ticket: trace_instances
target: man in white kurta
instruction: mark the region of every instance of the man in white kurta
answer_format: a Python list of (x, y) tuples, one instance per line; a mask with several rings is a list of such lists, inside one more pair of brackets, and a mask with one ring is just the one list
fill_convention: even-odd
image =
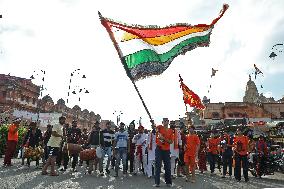
[(153, 175), (152, 167), (154, 166), (155, 158), (156, 142), (156, 133), (155, 126), (156, 125), (152, 124), (152, 131), (149, 132), (147, 142), (148, 159), (147, 170), (146, 170), (148, 178), (151, 178)]
[(141, 171), (142, 166), (141, 166), (143, 162), (143, 166), (147, 165), (147, 159), (146, 148), (147, 134), (144, 133), (144, 128), (143, 126), (139, 126), (138, 129), (138, 134), (135, 135), (132, 140), (132, 144), (133, 142), (135, 145), (134, 163), (135, 163), (134, 171), (134, 175), (136, 175), (138, 172), (139, 167)]
[(175, 121), (171, 121), (170, 123), (170, 127), (173, 131), (173, 135), (174, 139), (173, 143), (170, 144), (170, 148), (171, 164), (171, 172), (172, 178), (175, 178), (174, 175), (176, 164), (176, 160), (179, 156), (179, 145), (180, 147), (182, 146), (182, 142), (181, 138), (180, 131), (179, 129), (175, 128)]

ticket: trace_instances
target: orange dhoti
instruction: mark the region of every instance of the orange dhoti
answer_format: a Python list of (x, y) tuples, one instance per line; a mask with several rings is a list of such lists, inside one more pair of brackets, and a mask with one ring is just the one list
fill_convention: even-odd
[(196, 165), (195, 159), (196, 159), (195, 155), (189, 154), (190, 153), (185, 153), (184, 156), (184, 161), (186, 165), (190, 167), (190, 171), (191, 170), (195, 169)]

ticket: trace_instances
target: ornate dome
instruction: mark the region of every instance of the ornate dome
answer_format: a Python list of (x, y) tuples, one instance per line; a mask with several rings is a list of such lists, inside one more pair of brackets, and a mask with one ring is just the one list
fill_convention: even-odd
[(94, 119), (96, 115), (92, 110), (89, 114), (91, 119)]
[(101, 116), (98, 114), (96, 114), (95, 117), (96, 121), (100, 121), (99, 122), (101, 121)]
[(77, 111), (81, 111), (81, 108), (77, 105), (75, 105), (72, 109), (72, 110)]
[(57, 102), (58, 105), (65, 105), (65, 102), (61, 97)]
[(43, 97), (42, 100), (44, 102), (49, 102), (54, 103), (52, 99), (49, 95), (47, 95)]
[(259, 94), (256, 86), (254, 82), (254, 81), (251, 80), (251, 76), (249, 74), (249, 81), (247, 83), (246, 87), (245, 96), (243, 98), (243, 102), (255, 103), (256, 102), (259, 100)]
[(84, 109), (83, 112), (85, 114), (89, 114), (89, 111), (86, 109)]

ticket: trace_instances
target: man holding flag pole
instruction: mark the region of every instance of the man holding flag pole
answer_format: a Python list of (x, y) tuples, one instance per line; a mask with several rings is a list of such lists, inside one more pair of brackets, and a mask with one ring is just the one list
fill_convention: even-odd
[[(129, 25), (113, 21), (113, 20), (103, 17), (100, 12), (98, 12), (101, 22), (107, 31), (112, 41), (127, 75), (131, 81), (152, 123), (153, 120), (147, 107), (135, 83), (136, 81), (150, 77), (154, 75), (160, 75), (169, 67), (174, 58), (180, 55), (199, 47), (209, 46), (211, 33), (215, 25), (224, 14), (229, 6), (224, 4), (219, 16), (213, 20), (210, 24), (200, 24), (196, 25), (184, 24), (175, 24), (164, 27), (154, 26)], [(161, 159), (165, 161), (166, 182), (167, 186), (172, 184), (171, 178), (170, 155), (170, 145), (173, 141), (171, 129), (167, 128), (169, 123), (169, 119), (163, 119), (163, 125), (157, 126), (156, 141), (157, 146), (155, 154), (156, 173), (155, 178), (155, 186), (160, 186), (160, 181)], [(181, 85), (184, 95), (184, 103), (201, 110), (205, 108), (201, 102), (199, 97), (185, 85), (183, 84), (181, 76), (180, 78)]]

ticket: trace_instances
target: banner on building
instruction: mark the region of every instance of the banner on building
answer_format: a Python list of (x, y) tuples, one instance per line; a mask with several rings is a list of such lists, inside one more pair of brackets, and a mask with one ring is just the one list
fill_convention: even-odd
[(63, 116), (62, 115), (62, 113), (40, 113), (39, 116), (40, 126), (42, 127), (46, 127), (48, 124), (53, 125), (58, 124), (59, 122), (59, 117)]
[(14, 109), (13, 114), (14, 117), (21, 118), (33, 121), (37, 121), (38, 115), (37, 113), (30, 112), (22, 110)]

